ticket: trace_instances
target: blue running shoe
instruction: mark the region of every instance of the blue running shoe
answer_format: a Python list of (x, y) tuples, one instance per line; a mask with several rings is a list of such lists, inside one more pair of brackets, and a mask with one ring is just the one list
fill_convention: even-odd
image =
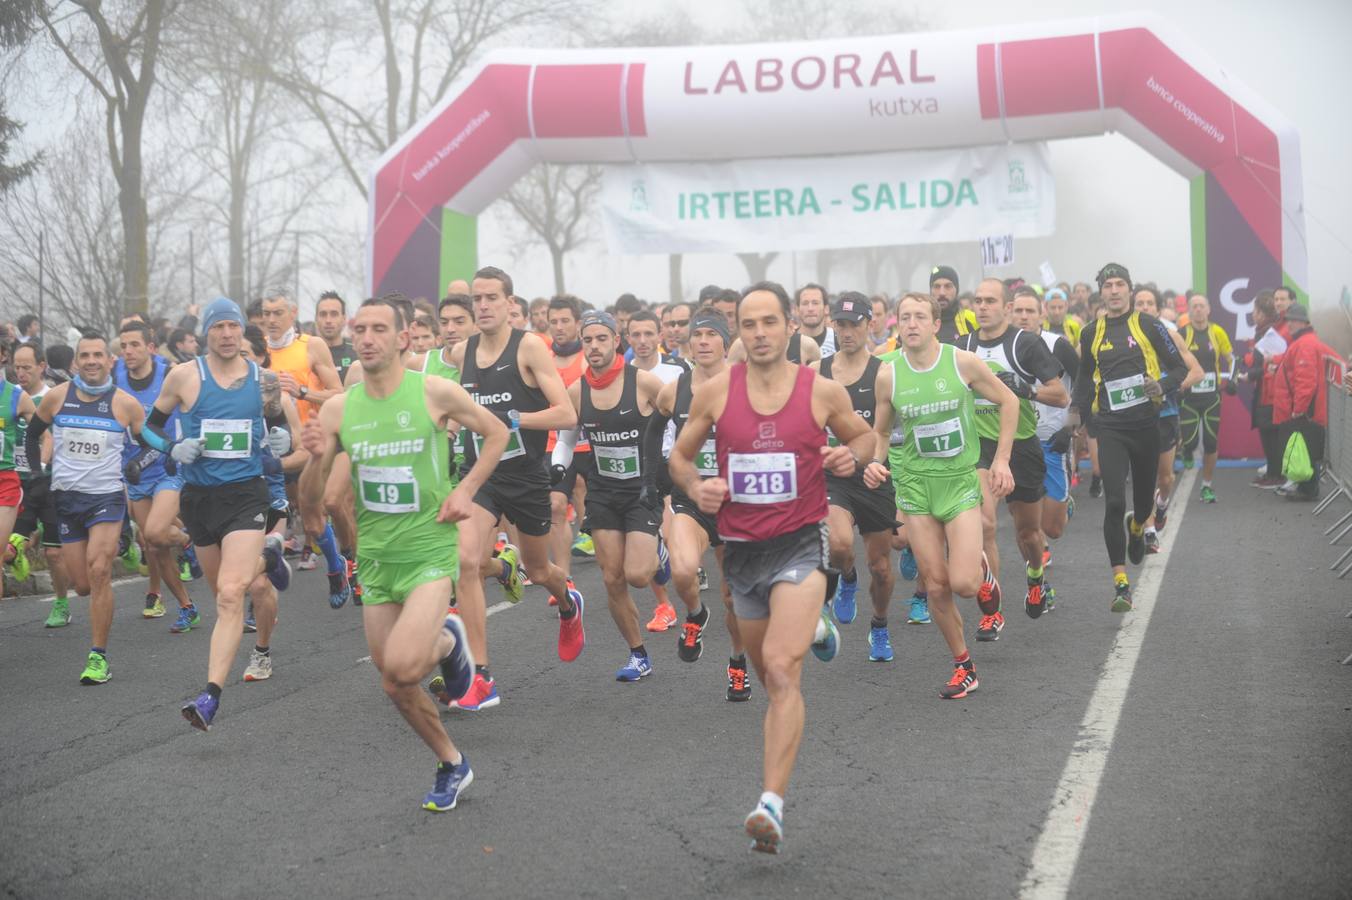
[(908, 581), (914, 581), (918, 576), (918, 565), (911, 549), (908, 545), (900, 551), (899, 558), (899, 571), (903, 578)]
[(671, 573), (669, 552), (662, 535), (659, 530), (658, 536), (657, 555), (659, 566), (653, 578), (654, 583), (661, 586), (665, 586), (671, 578)]
[(198, 580), (202, 578), (204, 573), (195, 553), (195, 548), (190, 544), (183, 549), (182, 556), (188, 563), (191, 580)]
[(327, 574), (329, 591), (328, 599), (331, 609), (338, 609), (344, 606), (353, 594), (347, 575), (345, 562), (343, 566), (338, 572), (331, 572)]
[(761, 802), (747, 817), (745, 821), (746, 834), (753, 839), (751, 850), (771, 854), (778, 854), (779, 846), (783, 839), (783, 831), (782, 818), (767, 803)]
[(635, 682), (652, 673), (653, 669), (651, 662), (647, 654), (631, 653), (626, 665), (619, 669), (616, 674), (617, 681), (626, 682)]
[(462, 698), (470, 689), (475, 675), (475, 663), (464, 625), (458, 615), (447, 615), (442, 628), (454, 638), (455, 644), (446, 656), (440, 660), (439, 667), (444, 685), (443, 690), (448, 699), (444, 700), (447, 705)]
[(886, 626), (870, 628), (869, 639), (870, 651), (869, 660), (876, 662), (891, 662), (894, 658), (894, 652), (890, 640), (889, 630)]
[(910, 611), (908, 619), (908, 624), (930, 624), (932, 621), (928, 606), (927, 597), (913, 596), (910, 601)]
[(285, 591), (289, 586), (292, 574), (291, 566), (285, 558), (284, 545), (280, 536), (272, 533), (265, 540), (264, 551), (265, 569), (264, 573), (277, 591)]
[(257, 633), (256, 620), (252, 600), (248, 605), (244, 621), (243, 629), (245, 633)]
[(178, 615), (174, 623), (172, 623), (169, 630), (173, 633), (183, 633), (187, 632), (200, 623), (200, 615), (194, 604), (187, 607), (180, 607)]
[(827, 611), (823, 609), (811, 648), (814, 655), (823, 662), (829, 662), (835, 658), (839, 651), (840, 641), (839, 631)]
[(429, 811), (440, 812), (450, 811), (456, 807), (459, 796), (473, 781), (473, 774), (466, 756), (462, 755), (462, 759), (458, 766), (442, 762), (438, 764), (434, 788), (424, 798), (422, 808)]
[(219, 699), (212, 697), (209, 692), (203, 691), (196, 699), (182, 707), (181, 712), (186, 721), (193, 727), (205, 732), (210, 730), (213, 719), (219, 708)]
[(846, 581), (842, 575), (838, 580), (838, 588), (832, 604), (836, 619), (842, 624), (851, 624), (855, 619), (857, 614), (856, 595), (858, 584), (857, 578), (854, 582)]

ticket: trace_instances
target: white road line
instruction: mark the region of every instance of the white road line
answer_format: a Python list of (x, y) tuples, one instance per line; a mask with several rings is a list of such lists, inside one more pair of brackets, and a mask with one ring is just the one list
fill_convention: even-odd
[[(1175, 484), (1171, 515), (1161, 540), (1159, 554), (1149, 557), (1133, 583), (1133, 611), (1125, 615), (1079, 729), (1078, 736), (1056, 788), (1053, 801), (1033, 851), (1030, 867), (1020, 887), (1020, 897), (1039, 900), (1066, 898), (1089, 827), (1091, 815), (1131, 681), (1151, 619), (1176, 537), (1179, 535), (1195, 478), (1195, 470), (1186, 470)], [(1105, 601), (1101, 614), (1110, 615)]]
[[(139, 580), (144, 581), (148, 581), (147, 576), (135, 575), (130, 575), (119, 578), (112, 579), (111, 586), (116, 587), (120, 585)], [(55, 599), (55, 595), (36, 598), (40, 603), (52, 603)], [(72, 592), (68, 590), (68, 599), (72, 596)]]

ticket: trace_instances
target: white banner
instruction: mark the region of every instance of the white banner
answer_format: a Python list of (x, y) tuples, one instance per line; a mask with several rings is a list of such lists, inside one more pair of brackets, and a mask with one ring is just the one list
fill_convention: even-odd
[(977, 240), (993, 233), (1023, 238), (1050, 235), (1055, 228), (1055, 192), (1047, 146), (1041, 142), (938, 151), (912, 151), (830, 157), (745, 160), (717, 163), (672, 163), (608, 166), (602, 188), (602, 213), (608, 246), (611, 253), (756, 252), (805, 250)]

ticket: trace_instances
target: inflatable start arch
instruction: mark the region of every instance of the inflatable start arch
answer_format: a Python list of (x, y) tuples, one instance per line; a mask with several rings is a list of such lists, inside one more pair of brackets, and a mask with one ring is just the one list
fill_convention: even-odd
[[(368, 289), (438, 297), (452, 278), (466, 278), (476, 266), (476, 215), (537, 162), (633, 162), (802, 156), (953, 147), (1073, 137), (1121, 131), (1190, 181), (1194, 286), (1212, 298), (1216, 318), (1240, 339), (1252, 334), (1245, 316), (1255, 291), (1284, 282), (1301, 288), (1308, 283), (1298, 136), (1289, 124), (1156, 16), (1132, 15), (977, 30), (792, 43), (670, 48), (609, 48), (560, 51), (517, 50), (492, 53), (378, 161), (371, 176)], [(1112, 250), (1130, 268), (1130, 246)], [(1103, 172), (1105, 195), (1113, 188), (1113, 172)]]

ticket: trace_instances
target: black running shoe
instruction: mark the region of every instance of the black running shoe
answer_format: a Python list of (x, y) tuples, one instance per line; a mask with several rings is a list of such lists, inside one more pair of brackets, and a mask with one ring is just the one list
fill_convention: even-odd
[(708, 606), (702, 606), (701, 611), (702, 615), (698, 617), (687, 614), (678, 641), (678, 655), (681, 660), (687, 662), (696, 662), (700, 657), (703, 649), (702, 640), (703, 631), (709, 620)]
[(733, 702), (743, 702), (750, 699), (751, 693), (745, 659), (730, 662), (727, 669), (728, 683), (726, 694), (726, 700)]
[(1091, 482), (1089, 489), (1089, 493), (1092, 498), (1101, 498), (1103, 495), (1103, 490), (1102, 479), (1100, 475), (1092, 475)]
[(1141, 565), (1146, 552), (1146, 544), (1143, 530), (1138, 532), (1133, 532), (1133, 514), (1127, 511), (1124, 515), (1124, 526), (1127, 536), (1127, 552), (1130, 562), (1135, 565)]

